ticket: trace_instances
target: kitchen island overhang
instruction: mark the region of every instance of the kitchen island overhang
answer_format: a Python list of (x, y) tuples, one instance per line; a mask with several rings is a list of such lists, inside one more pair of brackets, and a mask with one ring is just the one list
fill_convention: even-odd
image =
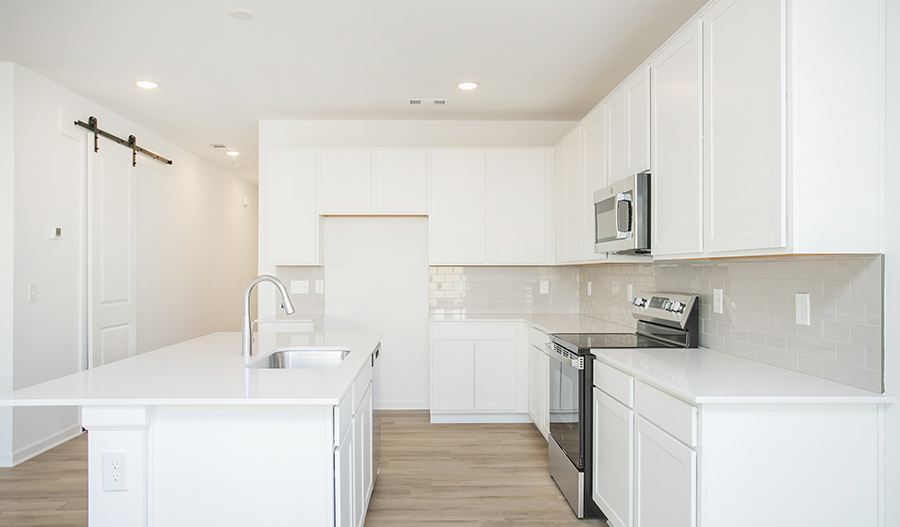
[[(257, 358), (283, 347), (321, 347), (349, 349), (350, 353), (338, 365), (325, 369), (281, 370), (245, 368), (240, 353), (240, 333), (217, 333), (0, 396), (0, 406), (82, 406), (82, 425), (89, 431), (88, 450), (89, 522), (92, 527), (110, 525), (333, 525), (340, 520), (341, 488), (337, 481), (341, 450), (346, 459), (355, 413), (371, 406), (371, 357), (380, 342), (381, 333), (277, 333), (257, 335)], [(109, 481), (110, 469), (103, 462), (121, 458), (116, 482)], [(371, 438), (363, 443), (371, 450)], [(367, 503), (368, 494), (357, 502)], [(372, 424), (361, 416), (358, 422)]]

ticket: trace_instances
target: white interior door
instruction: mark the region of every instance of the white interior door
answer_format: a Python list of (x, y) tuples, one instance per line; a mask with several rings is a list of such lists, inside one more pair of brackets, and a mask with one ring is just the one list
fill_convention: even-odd
[(130, 150), (113, 144), (102, 144), (99, 153), (93, 153), (93, 137), (88, 139), (88, 224), (87, 228), (88, 258), (88, 367), (95, 367), (135, 355), (137, 338), (136, 329), (136, 168), (132, 166), (132, 154)]

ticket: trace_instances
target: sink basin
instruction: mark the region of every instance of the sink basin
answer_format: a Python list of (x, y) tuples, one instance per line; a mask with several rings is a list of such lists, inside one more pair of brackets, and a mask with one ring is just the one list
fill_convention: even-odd
[(336, 366), (351, 352), (347, 349), (325, 348), (291, 348), (277, 350), (270, 354), (246, 365), (247, 368), (262, 369), (324, 369)]

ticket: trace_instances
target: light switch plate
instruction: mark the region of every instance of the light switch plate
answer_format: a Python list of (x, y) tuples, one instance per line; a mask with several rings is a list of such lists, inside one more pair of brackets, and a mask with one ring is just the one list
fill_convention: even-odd
[(713, 309), (714, 313), (719, 314), (723, 313), (723, 289), (713, 289), (714, 296), (713, 301)]
[(324, 292), (324, 280), (316, 280), (315, 283), (315, 292), (318, 294), (323, 294)]
[(795, 324), (809, 326), (810, 324), (810, 297), (809, 293), (795, 293)]
[(309, 280), (293, 280), (290, 282), (291, 288), (291, 294), (309, 294)]
[(37, 284), (29, 284), (28, 287), (28, 302), (37, 302), (38, 297), (37, 296)]
[(592, 283), (593, 282), (589, 281), (587, 283), (587, 295), (590, 296), (592, 295)]
[(545, 280), (541, 280), (540, 283), (540, 294), (548, 294), (549, 292), (549, 281)]

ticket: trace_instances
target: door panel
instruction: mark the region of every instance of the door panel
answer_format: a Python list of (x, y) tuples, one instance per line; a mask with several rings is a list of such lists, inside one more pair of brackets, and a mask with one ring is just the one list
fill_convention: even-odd
[(86, 141), (89, 148), (88, 157), (88, 331), (89, 368), (136, 355), (137, 346), (136, 277), (136, 213), (136, 168), (132, 166), (132, 154), (129, 150), (114, 146), (106, 146), (96, 153), (92, 149), (93, 141)]

